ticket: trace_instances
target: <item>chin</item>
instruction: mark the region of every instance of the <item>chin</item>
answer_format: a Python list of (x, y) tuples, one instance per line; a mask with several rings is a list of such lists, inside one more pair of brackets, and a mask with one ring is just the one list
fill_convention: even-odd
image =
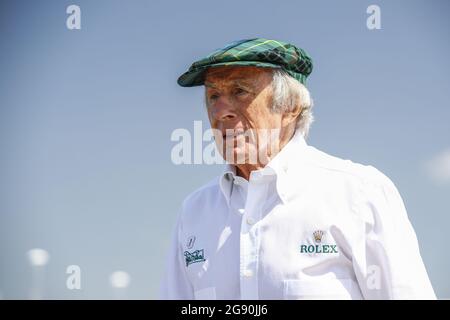
[[(245, 151), (240, 148), (233, 148), (232, 150), (228, 150), (228, 152), (227, 154), (227, 150), (224, 150), (224, 152), (222, 155), (223, 157), (228, 163), (233, 164), (243, 164), (248, 162), (248, 152)], [(227, 159), (227, 155), (229, 154), (231, 157), (232, 155), (232, 159)], [(239, 159), (240, 163), (237, 162)]]

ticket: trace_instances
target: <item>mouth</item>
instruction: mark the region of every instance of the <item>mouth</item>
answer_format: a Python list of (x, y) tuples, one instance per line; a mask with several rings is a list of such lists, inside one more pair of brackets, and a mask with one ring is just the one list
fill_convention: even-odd
[(227, 131), (226, 129), (224, 134), (223, 132), (223, 139), (234, 139), (238, 137), (243, 136), (245, 132), (244, 129), (234, 129), (236, 130), (231, 129), (227, 129)]

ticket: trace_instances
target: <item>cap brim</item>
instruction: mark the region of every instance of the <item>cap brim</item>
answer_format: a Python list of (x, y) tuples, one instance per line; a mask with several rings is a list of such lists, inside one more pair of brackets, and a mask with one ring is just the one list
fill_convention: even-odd
[(255, 61), (234, 61), (230, 62), (225, 62), (206, 65), (199, 67), (194, 70), (190, 70), (181, 75), (178, 79), (177, 82), (180, 86), (184, 87), (188, 87), (199, 86), (204, 84), (205, 76), (207, 69), (216, 67), (225, 66), (255, 66), (265, 68), (272, 68), (281, 69), (281, 66), (275, 64), (263, 62)]

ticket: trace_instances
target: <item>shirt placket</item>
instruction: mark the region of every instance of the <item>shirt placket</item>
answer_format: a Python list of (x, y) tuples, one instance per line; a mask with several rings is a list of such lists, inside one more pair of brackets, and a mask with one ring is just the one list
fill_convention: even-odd
[(263, 183), (261, 176), (256, 178), (251, 180), (248, 185), (247, 197), (245, 205), (245, 210), (242, 219), (240, 237), (240, 281), (241, 299), (248, 300), (253, 300), (258, 299), (258, 270), (260, 238), (258, 230), (258, 222), (261, 218), (262, 214), (261, 212), (267, 191), (267, 184)]

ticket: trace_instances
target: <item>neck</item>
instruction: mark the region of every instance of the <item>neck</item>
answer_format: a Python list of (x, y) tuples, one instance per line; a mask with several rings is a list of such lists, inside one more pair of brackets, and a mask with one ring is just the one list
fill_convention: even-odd
[(292, 138), (295, 132), (295, 130), (293, 130), (288, 133), (285, 132), (285, 134), (280, 134), (280, 137), (279, 148), (275, 148), (276, 152), (272, 154), (268, 154), (267, 157), (267, 162), (263, 163), (261, 163), (258, 158), (258, 162), (255, 164), (244, 164), (236, 165), (236, 175), (237, 175), (246, 179), (247, 180), (249, 180), (251, 172), (254, 171), (264, 168), (266, 164), (270, 162), (270, 160), (274, 158), (284, 147)]

